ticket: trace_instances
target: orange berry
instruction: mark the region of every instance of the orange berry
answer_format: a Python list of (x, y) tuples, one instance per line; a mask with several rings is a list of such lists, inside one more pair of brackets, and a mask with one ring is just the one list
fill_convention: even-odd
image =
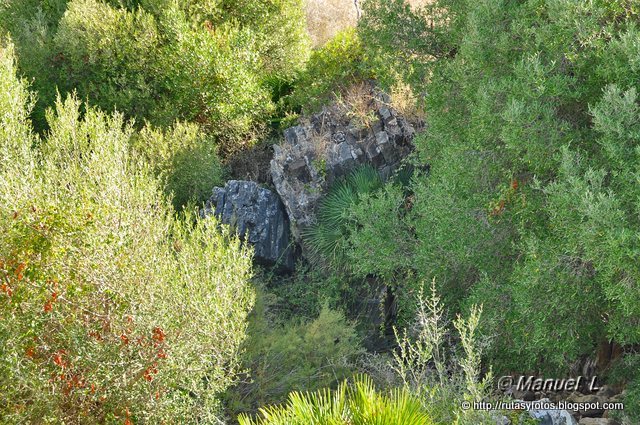
[(32, 359), (35, 358), (35, 351), (34, 347), (29, 347), (25, 350), (25, 354), (27, 357)]
[(23, 272), (26, 268), (26, 264), (23, 262), (22, 261), (17, 267), (15, 271), (15, 276), (16, 274), (17, 278), (19, 281), (23, 279)]
[(153, 337), (152, 335), (153, 340), (159, 343), (164, 341), (165, 339), (165, 335), (164, 331), (160, 328), (159, 327), (155, 327), (153, 330)]

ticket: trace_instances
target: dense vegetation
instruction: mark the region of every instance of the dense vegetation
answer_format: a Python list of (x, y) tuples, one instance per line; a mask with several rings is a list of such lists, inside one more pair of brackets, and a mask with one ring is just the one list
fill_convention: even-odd
[[(336, 423), (337, 417), (367, 424), (372, 411), (385, 412), (378, 423), (496, 423), (481, 412), (461, 411), (459, 403), (491, 397), (490, 376), (509, 372), (572, 375), (603, 345), (614, 344), (624, 353), (614, 365), (599, 365), (604, 376), (626, 388), (626, 424), (640, 421), (640, 355), (640, 178), (640, 5), (628, 0), (437, 0), (431, 1), (365, 0), (357, 26), (333, 34), (326, 22), (304, 19), (320, 6), (300, 0), (0, 0), (0, 423), (215, 423), (234, 420), (245, 424)], [(268, 148), (287, 125), (333, 101), (349, 101), (359, 83), (372, 81), (391, 94), (392, 107), (422, 126), (415, 140), (416, 151), (393, 177), (385, 180), (366, 166), (334, 184), (318, 207), (318, 224), (302, 234), (307, 255), (288, 277), (252, 264), (250, 248), (214, 219), (201, 219), (194, 209), (258, 147)], [(373, 287), (390, 288), (398, 312), (374, 332), (391, 338), (383, 353), (371, 347), (368, 320), (352, 312)], [(356, 23), (351, 11), (330, 1), (338, 22)], [(434, 282), (426, 296), (424, 282)]]
[[(431, 174), (414, 178), (410, 224), (415, 232), (414, 270), (425, 277), (437, 276), (451, 307), (465, 309), (470, 302), (485, 304), (484, 332), (495, 337), (491, 352), (492, 363), (498, 368), (563, 371), (582, 356), (591, 353), (600, 341), (613, 340), (628, 347), (639, 343), (638, 241), (638, 151), (635, 131), (638, 109), (636, 90), (638, 71), (633, 59), (637, 51), (637, 7), (625, 2), (509, 1), (503, 2), (441, 2), (440, 19), (423, 46), (411, 45), (413, 34), (387, 34), (389, 14), (370, 13), (363, 23), (363, 44), (401, 60), (411, 52), (408, 80), (417, 75), (430, 75), (415, 87), (428, 93), (425, 105), (429, 128), (417, 141), (418, 162), (429, 162)], [(432, 61), (415, 61), (416, 56), (433, 57)]]
[(59, 99), (48, 115), (49, 131), (44, 139), (33, 134), (28, 116), (32, 101), (25, 84), (14, 76), (12, 46), (1, 49), (0, 150), (3, 159), (0, 169), (0, 271), (2, 300), (0, 304), (0, 418), (4, 423), (39, 422), (93, 423), (132, 420), (209, 421), (219, 413), (218, 394), (232, 383), (233, 372), (238, 366), (238, 352), (245, 335), (247, 313), (253, 302), (253, 292), (248, 283), (251, 273), (251, 253), (225, 230), (220, 231), (215, 220), (194, 223), (190, 213), (177, 219), (146, 164), (128, 152), (133, 130), (119, 115), (110, 116), (88, 107), (80, 117), (80, 102), (75, 98)]

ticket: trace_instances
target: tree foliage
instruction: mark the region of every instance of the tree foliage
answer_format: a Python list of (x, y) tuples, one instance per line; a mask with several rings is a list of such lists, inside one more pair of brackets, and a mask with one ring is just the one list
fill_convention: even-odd
[(309, 54), (309, 44), (301, 0), (219, 1), (176, 2), (163, 0), (122, 1), (118, 0), (63, 0), (43, 3), (8, 0), (0, 6), (1, 30), (11, 33), (17, 45), (20, 73), (33, 80), (40, 97), (35, 112), (37, 130), (47, 128), (43, 111), (55, 101), (57, 89), (64, 94), (76, 90), (79, 96), (107, 111), (117, 110), (141, 124), (146, 120), (157, 126), (170, 126), (177, 120), (197, 122), (219, 142), (225, 155), (234, 152), (263, 135), (283, 85), (291, 81), (301, 70)]
[[(418, 175), (413, 179), (410, 227), (415, 229), (416, 248), (412, 255), (415, 272), (425, 277), (437, 276), (448, 306), (461, 310), (473, 303), (485, 304), (484, 332), (495, 337), (495, 343), (486, 355), (499, 367), (511, 370), (565, 370), (593, 350), (599, 341), (612, 339), (624, 344), (638, 344), (638, 293), (638, 228), (637, 71), (635, 60), (638, 8), (628, 2), (528, 1), (435, 1), (430, 8), (415, 11), (391, 2), (368, 0), (369, 15), (360, 28), (363, 40), (383, 57), (411, 66), (410, 82), (424, 93), (428, 130), (416, 140), (419, 162), (430, 164), (429, 176)], [(392, 37), (394, 28), (408, 20), (425, 18), (424, 12), (429, 9), (433, 25), (410, 27), (430, 34), (419, 40), (411, 35)]]

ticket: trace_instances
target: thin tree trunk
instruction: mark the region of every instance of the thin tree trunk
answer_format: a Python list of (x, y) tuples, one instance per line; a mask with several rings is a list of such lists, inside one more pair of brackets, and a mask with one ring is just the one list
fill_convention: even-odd
[(354, 7), (355, 5), (357, 19), (359, 20), (361, 16), (361, 10), (359, 4), (359, 0), (354, 0)]

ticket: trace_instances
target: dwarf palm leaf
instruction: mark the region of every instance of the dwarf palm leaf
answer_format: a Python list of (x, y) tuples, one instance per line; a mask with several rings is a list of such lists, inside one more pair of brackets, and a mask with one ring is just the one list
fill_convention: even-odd
[(420, 401), (404, 389), (397, 389), (385, 394), (377, 391), (369, 377), (360, 375), (351, 386), (344, 382), (334, 391), (326, 389), (313, 393), (304, 393), (294, 392), (290, 394), (287, 403), (281, 406), (272, 406), (260, 409), (259, 418), (252, 419), (242, 415), (239, 419), (240, 425), (432, 425), (432, 420), (422, 407)]
[(331, 188), (331, 189), (325, 198), (320, 202), (317, 216), (319, 223), (329, 225), (338, 226), (345, 220), (344, 215), (355, 202), (357, 202), (358, 194), (351, 186), (348, 181), (341, 181)]
[(349, 235), (354, 224), (351, 222), (349, 213), (353, 206), (358, 203), (362, 195), (371, 193), (382, 187), (383, 182), (377, 171), (368, 164), (355, 170), (346, 178), (334, 184), (319, 205), (316, 224), (303, 232), (303, 236), (310, 255), (311, 260), (320, 265), (329, 266), (336, 269), (343, 269), (345, 263), (344, 259), (348, 244)]
[(374, 192), (382, 186), (383, 182), (377, 171), (371, 165), (364, 165), (351, 173), (348, 178), (347, 181), (350, 187), (358, 194)]
[(409, 394), (406, 390), (400, 389), (395, 389), (387, 395), (378, 393), (371, 382), (370, 378), (365, 377), (358, 381), (352, 391), (351, 395), (350, 406), (353, 424), (380, 425), (427, 425), (431, 423), (429, 418), (424, 411), (422, 406), (419, 400)]

